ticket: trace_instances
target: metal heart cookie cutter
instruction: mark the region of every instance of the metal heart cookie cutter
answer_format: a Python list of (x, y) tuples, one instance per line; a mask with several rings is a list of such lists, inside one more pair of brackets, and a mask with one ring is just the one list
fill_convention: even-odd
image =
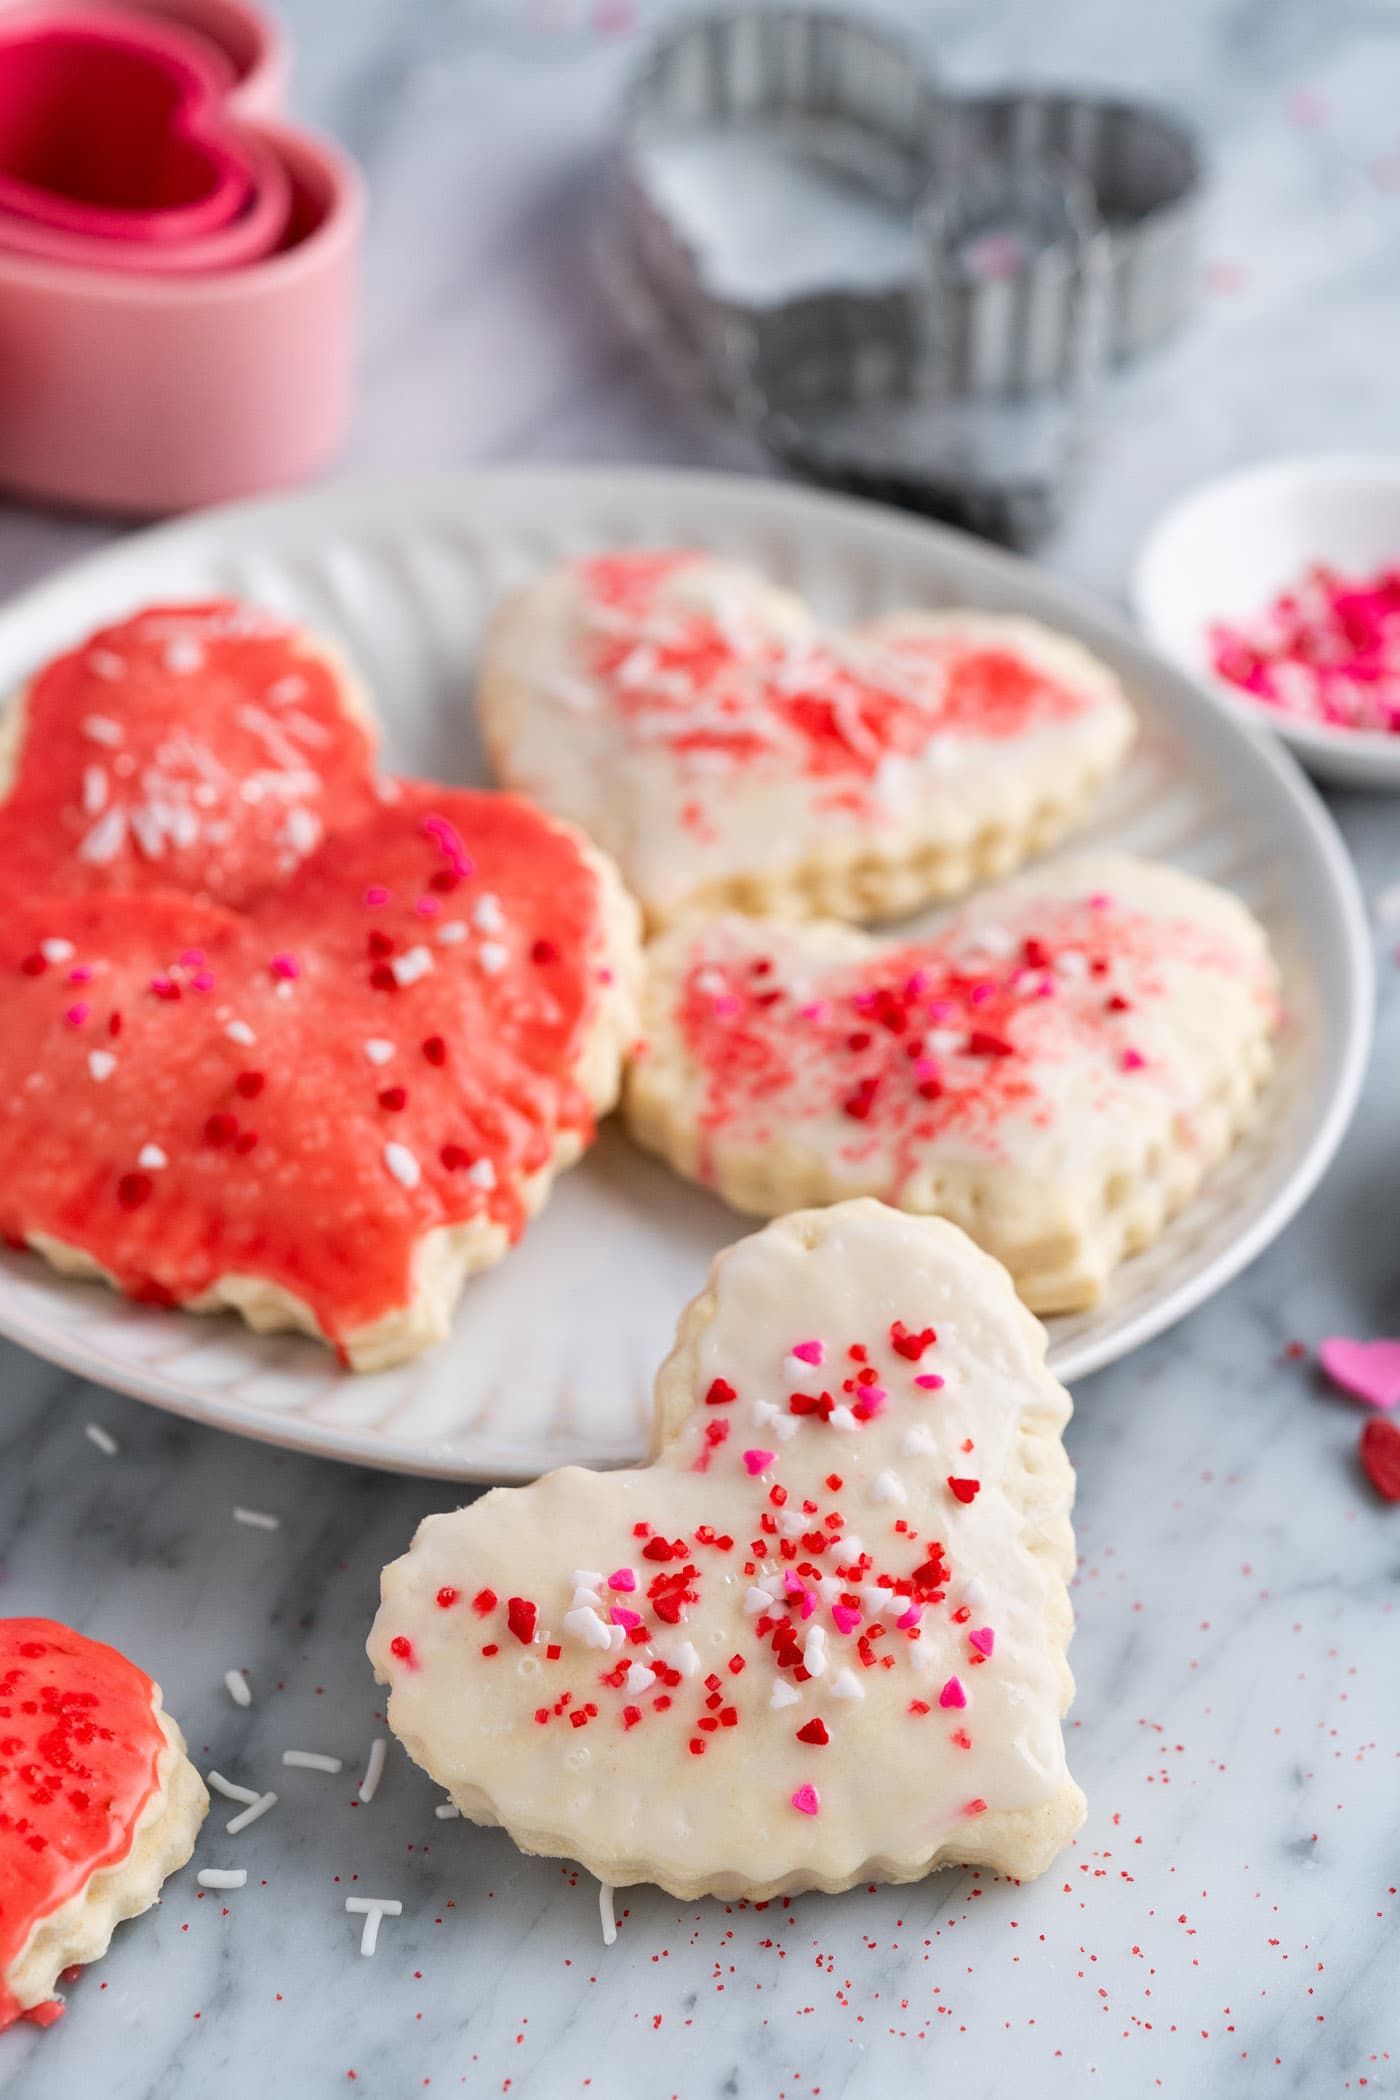
[[(674, 376), (721, 404), (776, 460), (823, 480), (930, 512), (1019, 546), (1033, 543), (1056, 521), (1082, 451), (1095, 387), (1106, 365), (1153, 347), (1185, 318), (1194, 289), (1201, 165), (1194, 139), (1175, 121), (1146, 107), (1052, 90), (958, 98), (942, 94), (897, 35), (836, 13), (763, 8), (695, 16), (660, 36), (629, 81), (602, 239), (612, 296)], [(727, 184), (713, 175), (716, 143), (728, 156)]]

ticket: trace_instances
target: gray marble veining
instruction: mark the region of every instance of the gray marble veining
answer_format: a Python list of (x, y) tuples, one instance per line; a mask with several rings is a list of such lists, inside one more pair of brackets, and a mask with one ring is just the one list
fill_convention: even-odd
[[(1304, 1215), (1249, 1273), (1177, 1331), (1081, 1387), (1070, 1441), (1081, 1484), (1073, 1762), (1092, 1804), (1084, 1833), (1056, 1870), (1026, 1890), (946, 1874), (921, 1887), (747, 1909), (620, 1896), (621, 1935), (604, 1953), (593, 1886), (433, 1811), (436, 1794), (394, 1749), (376, 1801), (355, 1801), (360, 1765), (382, 1723), (362, 1647), (381, 1565), (453, 1491), (309, 1462), (184, 1425), (0, 1347), (0, 1541), (5, 1611), (52, 1613), (127, 1647), (157, 1671), (202, 1763), (277, 1789), (278, 1809), (236, 1840), (212, 1814), (199, 1862), (248, 1866), (246, 1889), (200, 1896), (188, 1872), (79, 1984), (58, 2028), (0, 2037), (0, 2092), (17, 2100), (168, 2100), (451, 2092), (793, 2100), (945, 2089), (969, 2100), (1005, 2095), (1322, 2096), (1400, 2091), (1397, 1619), (1400, 1519), (1367, 1495), (1354, 1463), (1357, 1411), (1322, 1394), (1287, 1342), (1400, 1326), (1400, 997), (1393, 930), (1379, 931), (1381, 1022), (1366, 1100), (1340, 1160)], [(1393, 6), (1199, 0), (1152, 12), (1112, 1), (906, 0), (902, 16), (949, 78), (976, 85), (1008, 74), (1092, 82), (1171, 98), (1205, 126), (1217, 170), (1202, 313), (1189, 334), (1114, 387), (1082, 500), (1049, 561), (1116, 595), (1139, 535), (1174, 493), (1223, 466), (1295, 447), (1400, 447), (1394, 348), (1400, 317), (1400, 13)], [(675, 406), (593, 295), (586, 240), (606, 111), (635, 26), (624, 0), (293, 0), (299, 105), (360, 153), (373, 190), (363, 380), (349, 469), (560, 456), (751, 464), (740, 445)], [(105, 538), (100, 528), (10, 508), (0, 514), (0, 578), (15, 589)], [(1354, 796), (1334, 803), (1371, 896), (1400, 878), (1400, 802)], [(403, 1898), (367, 1963), (343, 1900), (353, 1890)], [(341, 1778), (281, 1769), (285, 1746), (342, 1755)], [(237, 1710), (221, 1684), (225, 1669), (247, 1667), (254, 1704)], [(273, 1534), (234, 1524), (235, 1503), (279, 1513)], [(94, 1420), (120, 1440), (109, 1460), (83, 1436)]]

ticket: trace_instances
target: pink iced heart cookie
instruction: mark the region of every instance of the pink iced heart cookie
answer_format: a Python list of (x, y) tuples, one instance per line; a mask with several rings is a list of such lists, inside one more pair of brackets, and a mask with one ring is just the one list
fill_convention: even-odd
[(1386, 1339), (1362, 1341), (1341, 1337), (1332, 1337), (1320, 1342), (1317, 1359), (1329, 1379), (1342, 1390), (1374, 1407), (1390, 1410), (1400, 1404), (1400, 1340)]
[(225, 603), (146, 610), (48, 664), (13, 710), (0, 767), (0, 883), (11, 903), (0, 930), (0, 1235), (79, 1275), (100, 1275), (135, 1297), (208, 1311), (231, 1305), (259, 1330), (297, 1327), (332, 1343), (355, 1369), (380, 1369), (441, 1338), (464, 1277), (502, 1257), (615, 1101), (635, 1022), (636, 914), (609, 865), (577, 834), (514, 797), (375, 777), (367, 711), (350, 674), (327, 647), (251, 608)]
[(935, 934), (892, 944), (831, 924), (775, 926), (731, 916), (679, 926), (650, 948), (641, 1045), (629, 1074), (626, 1113), (634, 1137), (741, 1210), (764, 1214), (864, 1194), (954, 1219), (1008, 1266), (1026, 1302), (1045, 1313), (1094, 1303), (1116, 1263), (1151, 1240), (1248, 1124), (1268, 1065), (1278, 1000), (1264, 932), (1235, 898), (1169, 868), (1104, 854), (1059, 862), (978, 898)]
[(868, 1879), (912, 1880), (945, 1863), (981, 1863), (1021, 1878), (1043, 1871), (1083, 1818), (1083, 1800), (1066, 1769), (1061, 1719), (1073, 1690), (1067, 1667), (1073, 1478), (1060, 1439), (1070, 1400), (1044, 1367), (1045, 1333), (1017, 1301), (1004, 1272), (954, 1227), (863, 1201), (783, 1219), (721, 1255), (657, 1379), (652, 1463), (637, 1470), (598, 1475), (572, 1467), (424, 1522), (408, 1554), (388, 1568), (368, 1652), (390, 1690), (389, 1723), (412, 1755), (476, 1822), (503, 1825), (524, 1851), (573, 1857), (607, 1885), (653, 1880), (681, 1897), (843, 1889)]
[(188, 1859), (208, 1804), (204, 1786), (187, 1757), (181, 1732), (163, 1709), (159, 1687), (120, 1653), (50, 1620), (0, 1619), (0, 2029), (24, 2016), (43, 2026), (62, 2014), (54, 1990), (64, 1970), (104, 1954), (116, 1924), (155, 1903), (164, 1879)]
[(899, 613), (842, 634), (822, 630), (802, 602), (749, 570), (695, 551), (631, 551), (566, 562), (517, 592), (499, 611), (485, 650), (478, 700), (483, 733), (502, 780), (580, 825), (613, 855), (653, 924), (695, 907), (848, 918), (889, 916), (1008, 871), (1071, 827), (1127, 751), (1134, 720), (1115, 677), (1077, 644), (1024, 620), (959, 611)]

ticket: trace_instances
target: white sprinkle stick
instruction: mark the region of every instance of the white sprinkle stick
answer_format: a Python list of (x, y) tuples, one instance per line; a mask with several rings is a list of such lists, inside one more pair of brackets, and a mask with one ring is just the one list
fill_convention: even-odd
[(280, 1518), (273, 1514), (235, 1505), (232, 1513), (235, 1522), (248, 1527), (271, 1532), (280, 1529)]
[(604, 1946), (612, 1946), (617, 1940), (617, 1929), (613, 1904), (614, 1891), (612, 1886), (599, 1882), (599, 1906)]
[(259, 1819), (277, 1804), (278, 1797), (275, 1792), (269, 1791), (258, 1796), (226, 1825), (227, 1833), (235, 1835)]
[(289, 1749), (282, 1752), (282, 1765), (286, 1767), (309, 1770), (331, 1774), (339, 1774), (343, 1769), (343, 1760), (337, 1757), (321, 1753)]
[(90, 1442), (108, 1458), (118, 1455), (120, 1448), (118, 1441), (103, 1427), (94, 1421), (86, 1425), (84, 1433)]
[(245, 1679), (240, 1672), (231, 1669), (224, 1673), (224, 1683), (235, 1704), (245, 1708), (252, 1704), (252, 1694)]
[(241, 1888), (247, 1884), (247, 1869), (201, 1869), (196, 1878), (201, 1887), (213, 1890), (225, 1890)]
[(386, 1739), (378, 1736), (371, 1742), (365, 1772), (359, 1786), (358, 1793), (361, 1802), (367, 1804), (373, 1801), (383, 1774), (386, 1756)]
[(207, 1785), (227, 1799), (251, 1805), (260, 1798), (256, 1790), (246, 1788), (231, 1781), (217, 1771), (211, 1769), (206, 1775)]
[(458, 1819), (461, 1812), (454, 1802), (449, 1801), (437, 1805), (434, 1812), (437, 1819), (442, 1820)]
[(411, 1150), (397, 1141), (388, 1141), (383, 1148), (383, 1158), (386, 1169), (397, 1182), (406, 1189), (416, 1188), (421, 1178), (421, 1168), (418, 1160)]
[(372, 1956), (376, 1948), (380, 1921), (383, 1916), (401, 1917), (403, 1905), (400, 1899), (352, 1896), (345, 1899), (346, 1912), (365, 1917), (360, 1950), (362, 1956)]

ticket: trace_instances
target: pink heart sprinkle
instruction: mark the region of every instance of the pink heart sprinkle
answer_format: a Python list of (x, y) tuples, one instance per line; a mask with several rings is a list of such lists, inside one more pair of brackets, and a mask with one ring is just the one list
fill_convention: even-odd
[(725, 1018), (730, 1017), (739, 1011), (740, 1001), (735, 995), (726, 994), (714, 999), (712, 1003), (712, 1011), (717, 1018)]
[(968, 1631), (968, 1638), (970, 1646), (985, 1658), (990, 1657), (993, 1651), (995, 1637), (993, 1628), (988, 1627)]
[(803, 1590), (801, 1595), (800, 1612), (801, 1619), (805, 1620), (811, 1617), (816, 1608), (816, 1597), (809, 1591)]
[(918, 1605), (911, 1605), (896, 1621), (897, 1629), (906, 1630), (919, 1625), (922, 1613), (922, 1607)]
[(872, 1385), (859, 1388), (859, 1395), (852, 1410), (858, 1417), (864, 1419), (871, 1419), (880, 1413), (888, 1396), (886, 1390)]
[(271, 975), (280, 981), (291, 981), (297, 979), (300, 974), (299, 963), (293, 954), (282, 952), (271, 957), (270, 967)]
[(642, 1623), (641, 1615), (633, 1610), (619, 1606), (612, 1606), (610, 1610), (610, 1617), (612, 1622), (625, 1628), (634, 1627)]
[(65, 1019), (68, 1024), (75, 1026), (81, 1025), (86, 1019), (90, 1011), (89, 1005), (85, 1002), (79, 1001), (71, 1005), (65, 1012)]
[(801, 1580), (791, 1568), (784, 1573), (784, 1588), (787, 1594), (797, 1596), (805, 1594), (805, 1588)]
[(620, 1568), (607, 1577), (607, 1586), (613, 1590), (628, 1592), (636, 1591), (637, 1581), (635, 1572), (629, 1568)]
[(832, 1607), (832, 1618), (839, 1632), (849, 1634), (860, 1624), (861, 1614), (858, 1609), (838, 1604)]
[(1121, 1053), (1121, 1065), (1123, 1069), (1129, 1071), (1145, 1068), (1146, 1060), (1142, 1053), (1130, 1046)]
[(775, 1454), (770, 1451), (751, 1449), (742, 1454), (744, 1464), (750, 1476), (758, 1476), (772, 1461)]
[(811, 1365), (818, 1366), (823, 1362), (824, 1348), (821, 1340), (809, 1340), (795, 1344), (790, 1354)]
[(799, 1787), (791, 1797), (793, 1807), (804, 1815), (816, 1815), (819, 1811), (819, 1797), (816, 1788), (809, 1783)]
[(82, 984), (92, 981), (93, 971), (90, 965), (80, 964), (75, 966), (68, 972), (68, 982), (75, 984)]
[(389, 900), (389, 891), (383, 885), (371, 885), (364, 893), (363, 903), (368, 908), (373, 908), (384, 905)]
[(1361, 1341), (1343, 1337), (1329, 1337), (1320, 1343), (1317, 1354), (1322, 1370), (1340, 1389), (1372, 1406), (1389, 1410), (1400, 1404), (1400, 1339), (1381, 1339)]
[(946, 1382), (943, 1376), (936, 1374), (921, 1374), (914, 1379), (914, 1384), (921, 1389), (932, 1391), (942, 1389)]
[(945, 1709), (961, 1709), (966, 1707), (967, 1700), (965, 1691), (958, 1677), (952, 1676), (944, 1685), (939, 1695), (939, 1705)]

